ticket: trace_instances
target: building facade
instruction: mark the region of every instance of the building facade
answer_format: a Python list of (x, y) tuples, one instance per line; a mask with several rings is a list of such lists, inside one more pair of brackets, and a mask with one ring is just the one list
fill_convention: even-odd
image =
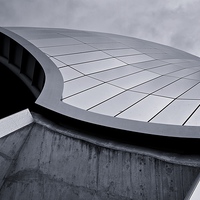
[(0, 199), (125, 199), (176, 199), (193, 198), (193, 193), (189, 191), (198, 175), (200, 163), (199, 155), (200, 121), (200, 97), (199, 92), (200, 84), (200, 59), (188, 53), (166, 46), (139, 39), (111, 34), (64, 29), (12, 27), (0, 29), (0, 45), (1, 83), (3, 92), (0, 127), (1, 139), (0, 161), (2, 168), (1, 179)]

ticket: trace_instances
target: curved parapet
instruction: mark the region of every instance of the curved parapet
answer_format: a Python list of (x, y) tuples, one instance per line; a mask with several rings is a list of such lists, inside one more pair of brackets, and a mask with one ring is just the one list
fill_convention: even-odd
[[(83, 127), (89, 126), (95, 129), (106, 127), (126, 133), (128, 139), (134, 137), (140, 141), (144, 141), (144, 136), (149, 141), (153, 142), (152, 147), (157, 142), (157, 146), (163, 146), (164, 143), (174, 141), (179, 143), (174, 144), (174, 149), (181, 145), (184, 150), (186, 144), (191, 147), (200, 139), (199, 114), (200, 97), (198, 93), (200, 78), (200, 61), (198, 57), (189, 54), (169, 47), (138, 39), (110, 34), (60, 29), (30, 28), (1, 28), (1, 50), (0, 57), (1, 61), (13, 71), (18, 77), (24, 81), (36, 97), (35, 105), (44, 110), (62, 118), (64, 122), (69, 119), (71, 123), (82, 122)], [(124, 134), (115, 136), (124, 139)]]

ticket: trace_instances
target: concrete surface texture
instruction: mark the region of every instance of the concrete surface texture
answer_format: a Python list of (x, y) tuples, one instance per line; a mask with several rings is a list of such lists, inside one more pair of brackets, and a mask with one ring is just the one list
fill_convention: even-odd
[(194, 162), (184, 161), (180, 155), (169, 154), (168, 158), (160, 156), (144, 154), (135, 147), (131, 147), (127, 150), (119, 147), (114, 148), (115, 144), (109, 145), (109, 141), (103, 145), (92, 140), (78, 136), (79, 133), (72, 129), (55, 125), (49, 121), (35, 115), (34, 117), (35, 121), (29, 125), (14, 132), (0, 139), (0, 200), (7, 200), (88, 200), (92, 199), (97, 200), (126, 200), (130, 199), (139, 200), (181, 200), (185, 197), (193, 182), (197, 176), (200, 170), (199, 165), (199, 159), (196, 157)]

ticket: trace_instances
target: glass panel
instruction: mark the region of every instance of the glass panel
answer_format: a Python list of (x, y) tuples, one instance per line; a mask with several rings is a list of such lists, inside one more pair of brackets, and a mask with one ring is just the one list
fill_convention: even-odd
[(156, 90), (160, 89), (165, 86), (173, 82), (174, 81), (178, 80), (174, 77), (160, 76), (162, 77), (159, 77), (143, 84), (136, 87), (130, 90), (142, 92), (149, 93), (155, 92)]
[(155, 59), (166, 59), (174, 57), (177, 57), (175, 55), (171, 55), (164, 53), (147, 53), (147, 55), (148, 55)]
[(145, 49), (143, 48), (139, 49), (139, 47), (137, 50), (143, 53), (163, 53), (162, 50), (153, 48), (149, 48)]
[(38, 32), (34, 32), (33, 34), (30, 30), (30, 32), (25, 32), (19, 35), (22, 36), (24, 38), (26, 38), (28, 40), (37, 40), (42, 39), (53, 38), (57, 38), (55, 39), (59, 38), (63, 38), (65, 36), (61, 35), (60, 35), (56, 33), (51, 33), (45, 32), (47, 33)]
[(101, 44), (95, 43), (97, 44), (89, 44), (92, 46), (96, 48), (101, 50), (114, 49), (126, 48), (128, 47), (120, 43), (107, 43)]
[(63, 100), (65, 103), (81, 108), (86, 110), (112, 97), (113, 96), (117, 95), (117, 94), (122, 92), (123, 90), (108, 84), (105, 84), (98, 86), (84, 92), (80, 93), (76, 95)]
[(118, 57), (118, 59), (128, 64), (138, 63), (139, 62), (143, 62), (151, 60), (155, 60), (154, 59), (146, 55), (133, 55), (135, 56), (130, 56)]
[(180, 79), (180, 80), (173, 83), (154, 93), (157, 95), (158, 95), (174, 98), (178, 97), (180, 95), (196, 84), (197, 84), (197, 81), (184, 79)]
[(153, 60), (151, 61), (150, 61), (138, 63), (133, 64), (133, 66), (136, 66), (143, 69), (147, 69), (160, 66), (165, 65), (166, 65), (168, 64), (159, 60)]
[(84, 90), (88, 89), (102, 83), (102, 82), (99, 81), (92, 78), (90, 78), (86, 76), (70, 81), (64, 83), (63, 96), (63, 98), (66, 98), (67, 97), (83, 91)]
[(73, 37), (76, 39), (84, 43), (106, 43), (113, 42), (111, 43), (115, 42), (115, 41), (107, 37), (93, 36), (89, 36), (91, 37)]
[(112, 69), (97, 73), (89, 75), (100, 80), (107, 81), (108, 81), (124, 76), (141, 71), (141, 69), (128, 65), (124, 66)]
[(151, 95), (139, 102), (134, 105), (130, 108), (126, 110), (122, 113), (117, 116), (117, 117), (122, 118), (136, 120), (143, 121), (147, 122), (148, 121), (161, 110), (173, 100), (171, 99), (165, 98)]
[(64, 81), (68, 81), (72, 79), (77, 78), (84, 75), (82, 75), (82, 74), (73, 69), (69, 67), (63, 67), (65, 68), (60, 68), (60, 71), (63, 77)]
[(104, 51), (108, 54), (116, 57), (117, 56), (123, 56), (127, 55), (142, 54), (140, 52), (134, 49), (119, 49), (115, 50), (110, 50)]
[(172, 72), (183, 69), (182, 67), (177, 65), (171, 64), (167, 65), (166, 65), (159, 67), (150, 69), (149, 71), (151, 71), (162, 75), (167, 74), (171, 72)]
[(193, 74), (192, 74), (186, 77), (185, 78), (197, 80), (200, 80), (200, 72), (198, 72)]
[(151, 72), (145, 71), (141, 71), (143, 72), (136, 73), (129, 76), (124, 77), (110, 82), (112, 84), (122, 88), (127, 89), (131, 88), (135, 86), (143, 83), (155, 78), (159, 76), (159, 75), (156, 74)]
[(31, 40), (31, 44), (32, 42), (35, 46), (40, 47), (58, 46), (63, 45), (67, 45), (82, 44), (82, 43), (72, 38), (65, 37), (63, 38), (57, 38), (45, 39), (35, 40)]
[(195, 61), (189, 60), (186, 62), (178, 63), (178, 65), (181, 65), (183, 67), (190, 67), (188, 68), (196, 66), (200, 66), (200, 65), (199, 61)]
[(147, 45), (145, 40), (145, 42), (137, 41), (133, 41), (135, 42), (131, 41), (129, 42), (124, 43), (128, 45), (127, 46), (131, 47), (139, 51), (141, 48), (151, 48), (148, 44)]
[(109, 58), (110, 56), (100, 51), (96, 51), (94, 52), (82, 53), (69, 55), (59, 56), (55, 57), (59, 60), (69, 65), (79, 63), (102, 59)]
[[(171, 63), (175, 63), (173, 64), (178, 63), (185, 63), (188, 61), (185, 59), (163, 59), (164, 62)], [(171, 49), (170, 50), (171, 52)]]
[(168, 74), (168, 75), (177, 77), (181, 77), (180, 78), (188, 75), (200, 70), (199, 68), (190, 68), (188, 69), (189, 68), (178, 71)]
[(178, 98), (185, 99), (200, 99), (200, 84), (198, 84), (192, 88), (185, 93)]
[(151, 44), (147, 41), (142, 40), (140, 39), (132, 38), (128, 38), (123, 36), (119, 37), (119, 36), (117, 37), (113, 35), (112, 34), (112, 38), (116, 38), (117, 41), (122, 43), (130, 47), (133, 47), (135, 49), (146, 48), (150, 48), (152, 47), (148, 44)]
[(185, 124), (187, 126), (200, 126), (200, 108), (198, 108), (194, 113)]
[(151, 122), (166, 124), (182, 125), (192, 113), (198, 105), (200, 102), (200, 101), (190, 100), (175, 100), (155, 117)]
[(95, 51), (95, 49), (87, 45), (83, 44), (84, 45), (78, 45), (64, 46), (52, 47), (40, 48), (40, 50), (47, 54), (48, 54), (52, 56), (68, 54), (77, 53), (85, 52), (90, 51)]
[(106, 115), (113, 116), (117, 115), (119, 113), (135, 103), (146, 96), (147, 95), (139, 93), (128, 91), (127, 91), (118, 95), (91, 109), (90, 111)]
[(101, 60), (97, 61), (91, 62), (75, 65), (72, 67), (74, 68), (81, 72), (85, 74), (88, 74), (97, 72), (110, 69), (125, 65), (126, 64), (114, 58), (112, 58), (110, 59)]
[(95, 32), (82, 31), (78, 30), (66, 29), (65, 30), (63, 29), (58, 31), (60, 32), (59, 33), (63, 35), (64, 35), (71, 37), (75, 37), (73, 38), (78, 37), (82, 37), (86, 36), (84, 37), (88, 37), (97, 36), (95, 35), (100, 34)]
[(65, 64), (52, 57), (49, 57), (54, 63), (58, 68), (61, 67), (65, 66)]

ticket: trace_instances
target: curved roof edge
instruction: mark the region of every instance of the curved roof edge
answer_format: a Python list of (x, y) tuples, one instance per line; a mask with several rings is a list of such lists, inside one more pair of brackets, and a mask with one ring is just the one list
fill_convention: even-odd
[(170, 125), (151, 123), (125, 119), (117, 118), (112, 117), (86, 111), (66, 104), (61, 101), (61, 97), (63, 89), (63, 79), (61, 74), (58, 69), (52, 61), (42, 52), (36, 47), (32, 44), (20, 36), (4, 28), (0, 28), (0, 32), (6, 35), (15, 41), (28, 51), (35, 59), (39, 62), (43, 69), (45, 74), (45, 81), (44, 86), (42, 90), (35, 103), (37, 105), (54, 112), (62, 115), (68, 117), (85, 122), (93, 124), (131, 132), (141, 133), (151, 135), (163, 136), (175, 138), (192, 138), (190, 139), (200, 138), (200, 127), (184, 126)]

